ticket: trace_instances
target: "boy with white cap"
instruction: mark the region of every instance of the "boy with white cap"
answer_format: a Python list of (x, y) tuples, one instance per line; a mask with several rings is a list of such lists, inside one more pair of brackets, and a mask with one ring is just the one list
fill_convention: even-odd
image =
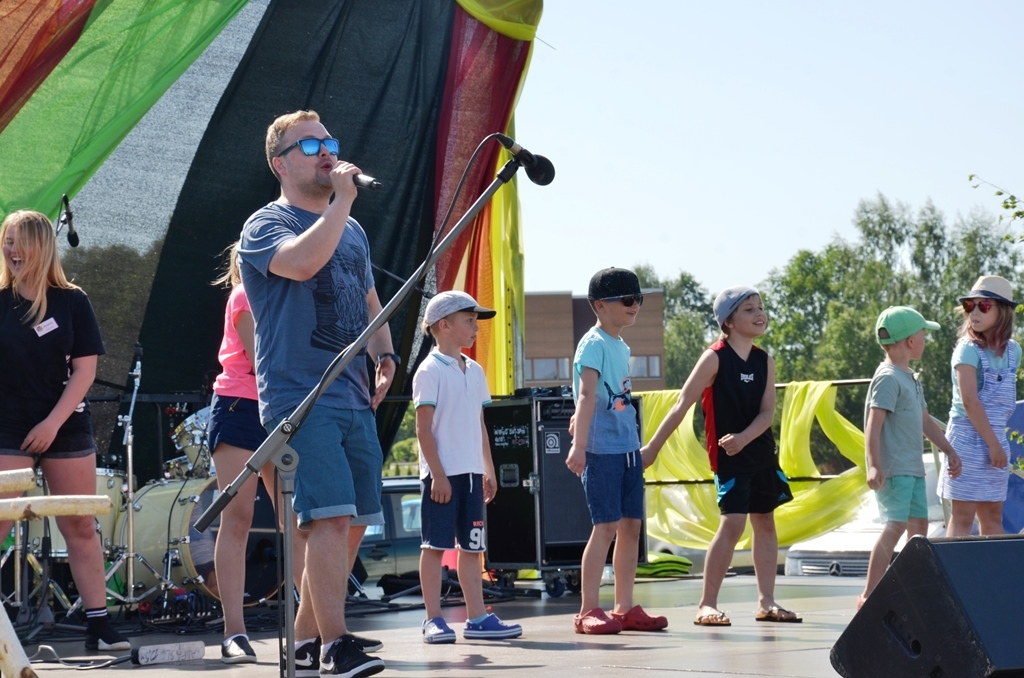
[(886, 308), (879, 316), (875, 326), (876, 339), (887, 355), (876, 370), (867, 393), (864, 416), (867, 484), (875, 491), (880, 513), (885, 525), (871, 553), (864, 591), (857, 597), (858, 610), (885, 573), (897, 543), (905, 531), (909, 536), (926, 535), (928, 522), (922, 434), (947, 455), (950, 477), (960, 475), (960, 460), (941, 429), (929, 415), (922, 387), (915, 372), (910, 367), (910, 362), (920, 360), (925, 348), (925, 330), (937, 330), (941, 326), (926, 319), (915, 309), (903, 305)]
[(492, 401), (483, 368), (460, 351), (476, 342), (477, 320), (494, 318), (496, 311), (479, 306), (473, 297), (462, 291), (444, 291), (433, 297), (427, 304), (422, 330), (434, 338), (436, 346), (418, 368), (413, 379), (413, 400), (416, 411), (416, 431), (420, 454), (420, 476), (422, 481), (420, 581), (427, 617), (422, 626), (423, 641), (430, 644), (455, 643), (456, 635), (441, 616), (441, 572), (444, 551), (459, 548), (458, 567), (459, 580), (467, 610), (467, 620), (463, 634), (466, 639), (511, 639), (522, 635), (521, 625), (503, 623), (496, 615), (487, 613), (483, 600), (480, 555), (485, 550), (484, 505), (492, 500), (498, 488), (483, 417), (483, 406)]

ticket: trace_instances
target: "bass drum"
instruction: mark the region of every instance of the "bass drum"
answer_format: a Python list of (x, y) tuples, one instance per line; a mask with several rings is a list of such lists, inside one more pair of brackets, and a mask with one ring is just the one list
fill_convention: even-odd
[[(135, 551), (161, 573), (165, 571), (165, 557), (171, 557), (170, 579), (175, 586), (198, 591), (219, 599), (216, 573), (214, 569), (214, 548), (220, 520), (219, 516), (203, 534), (192, 526), (219, 495), (215, 477), (185, 480), (158, 481), (148, 484), (135, 494)], [(245, 605), (253, 605), (276, 594), (280, 586), (276, 559), (282, 539), (275, 533), (276, 519), (269, 495), (260, 480), (255, 502), (253, 522), (245, 551)], [(158, 584), (156, 576), (143, 565), (137, 563), (134, 568), (138, 591), (146, 591)], [(119, 517), (118, 533), (122, 544), (127, 544), (128, 519), (125, 511)]]

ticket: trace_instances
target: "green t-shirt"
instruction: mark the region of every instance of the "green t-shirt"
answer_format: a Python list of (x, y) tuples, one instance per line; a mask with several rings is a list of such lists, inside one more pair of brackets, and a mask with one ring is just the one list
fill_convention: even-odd
[(922, 458), (923, 450), (923, 415), (926, 405), (922, 387), (915, 374), (903, 370), (891, 364), (882, 362), (878, 367), (870, 383), (865, 403), (864, 422), (866, 430), (868, 414), (873, 407), (887, 412), (882, 427), (879, 457), (883, 475), (887, 478), (899, 475), (925, 477), (925, 472)]

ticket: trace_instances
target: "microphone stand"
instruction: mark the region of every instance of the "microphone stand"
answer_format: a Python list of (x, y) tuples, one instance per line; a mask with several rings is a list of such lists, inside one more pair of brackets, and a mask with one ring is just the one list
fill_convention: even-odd
[[(289, 586), (293, 580), (292, 544), (293, 514), (290, 497), (294, 492), (294, 474), (299, 462), (298, 455), (288, 444), (323, 391), (335, 380), (358, 353), (404, 302), (428, 271), (489, 201), (496, 191), (513, 177), (521, 165), (520, 159), (513, 157), (503, 167), (489, 186), (455, 225), (364, 331), (338, 356), (318, 385), (271, 433), (249, 459), (240, 473), (199, 518), (193, 526), (200, 532), (204, 532), (234, 497), (249, 477), (268, 462), (273, 462), (278, 472), (281, 482), (283, 513), (283, 535), (284, 583)], [(295, 678), (294, 650), (294, 597), (285, 594), (286, 678)]]

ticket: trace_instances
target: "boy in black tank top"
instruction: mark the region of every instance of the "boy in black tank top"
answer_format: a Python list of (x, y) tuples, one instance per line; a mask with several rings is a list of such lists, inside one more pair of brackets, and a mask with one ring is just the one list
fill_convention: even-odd
[(721, 291), (714, 303), (714, 313), (724, 335), (703, 353), (681, 390), (677, 401), (642, 452), (644, 468), (648, 467), (699, 397), (705, 414), (708, 455), (715, 479), (721, 516), (719, 527), (709, 546), (705, 562), (702, 597), (694, 624), (704, 626), (731, 626), (731, 621), (717, 606), (718, 595), (736, 545), (745, 528), (748, 514), (753, 532), (753, 555), (759, 598), (756, 620), (770, 622), (800, 622), (802, 618), (778, 605), (774, 598), (778, 543), (773, 510), (793, 498), (788, 481), (778, 465), (777, 450), (771, 429), (775, 406), (774, 363), (771, 357), (752, 343), (766, 331), (768, 321), (758, 292), (751, 287), (737, 286)]

